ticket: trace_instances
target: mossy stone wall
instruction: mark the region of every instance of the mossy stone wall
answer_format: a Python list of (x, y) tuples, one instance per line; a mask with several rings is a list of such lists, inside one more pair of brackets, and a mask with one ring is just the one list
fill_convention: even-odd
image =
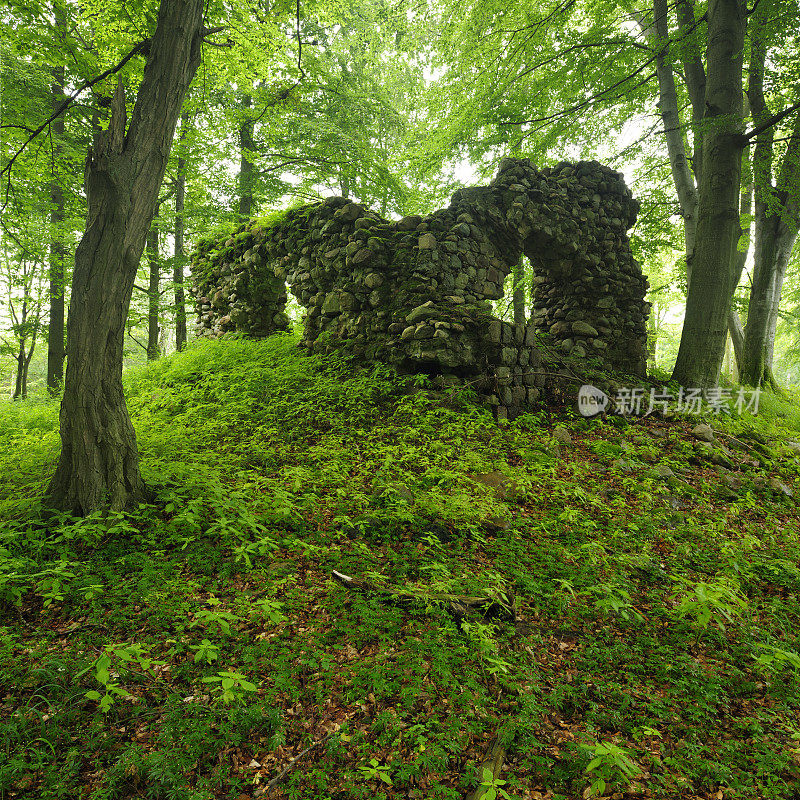
[[(503, 159), (497, 177), (487, 186), (462, 189), (454, 194), (449, 207), (424, 217), (411, 216), (390, 222), (359, 204), (338, 197), (295, 209), (268, 224), (253, 220), (223, 242), (202, 242), (192, 260), (198, 311), (197, 334), (214, 335), (236, 330), (260, 337), (288, 327), (286, 285), (306, 310), (303, 344), (314, 352), (345, 346), (366, 360), (384, 361), (406, 371), (429, 373), (442, 385), (469, 383), (502, 415), (515, 413), (539, 399), (541, 391), (562, 381), (566, 366), (585, 363), (612, 373), (644, 375), (646, 354), (647, 283), (630, 251), (627, 235), (639, 208), (619, 174), (595, 162), (564, 163), (538, 171), (527, 159)], [(534, 266), (533, 309), (530, 323), (518, 328), (493, 316), (490, 301), (502, 297), (504, 280), (524, 253)]]

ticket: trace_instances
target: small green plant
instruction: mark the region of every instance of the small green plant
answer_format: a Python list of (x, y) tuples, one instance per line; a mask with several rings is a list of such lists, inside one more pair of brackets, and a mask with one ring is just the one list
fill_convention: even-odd
[[(201, 626), (206, 627), (215, 626), (220, 630), (223, 635), (227, 636), (231, 634), (231, 623), (235, 623), (240, 621), (240, 617), (230, 612), (220, 611), (216, 611), (210, 608), (198, 610), (193, 621), (189, 626), (190, 628)], [(216, 597), (211, 597), (206, 601), (209, 606), (215, 606), (221, 603)]]
[(592, 780), (590, 791), (592, 795), (597, 796), (604, 794), (609, 784), (628, 783), (641, 772), (637, 764), (631, 759), (629, 751), (612, 743), (598, 743), (589, 749), (593, 757), (584, 770)]
[(155, 666), (163, 666), (165, 662), (156, 660), (147, 655), (148, 647), (137, 643), (117, 645), (106, 645), (101, 654), (88, 667), (77, 674), (76, 679), (93, 670), (95, 679), (103, 687), (104, 693), (96, 690), (87, 691), (84, 696), (89, 700), (98, 702), (98, 709), (106, 714), (114, 704), (116, 698), (130, 696), (130, 692), (123, 688), (118, 680), (120, 673), (124, 668), (131, 672), (131, 667), (138, 666), (142, 672), (155, 676)]
[(277, 624), (286, 620), (287, 616), (280, 611), (285, 605), (271, 598), (264, 598), (254, 602), (251, 605), (253, 613), (265, 620), (267, 620), (273, 624)]
[(427, 747), (428, 737), (426, 734), (428, 733), (428, 729), (426, 725), (418, 723), (410, 726), (406, 732), (405, 736), (409, 738), (413, 743), (414, 748), (421, 753), (425, 751)]
[(636, 740), (640, 741), (646, 738), (653, 737), (662, 738), (662, 734), (658, 730), (648, 726), (642, 726), (635, 729), (633, 735)]
[(510, 671), (512, 664), (498, 656), (498, 645), (494, 637), (496, 625), (478, 622), (473, 623), (463, 620), (460, 625), (462, 630), (477, 646), (480, 653), (484, 667), (490, 675), (506, 674)]
[(47, 570), (45, 574), (36, 582), (36, 591), (43, 598), (45, 609), (55, 602), (63, 602), (72, 582), (76, 576), (70, 563), (65, 561), (59, 561), (55, 566)]
[(502, 788), (507, 782), (496, 777), (490, 769), (483, 767), (482, 771), (480, 787), (483, 791), (481, 795), (481, 800), (497, 800), (497, 798), (503, 798), (503, 800), (513, 800), (513, 798)]
[(800, 672), (800, 653), (770, 645), (762, 644), (756, 646), (766, 651), (754, 659), (757, 663), (768, 670), (776, 673), (789, 666), (797, 676)]
[(598, 584), (588, 588), (583, 594), (595, 597), (594, 607), (605, 613), (614, 613), (628, 621), (640, 622), (644, 620), (643, 615), (635, 609), (631, 601), (631, 595), (624, 589), (606, 584)]
[(254, 541), (247, 541), (233, 547), (234, 559), (237, 562), (244, 562), (248, 569), (252, 568), (254, 558), (268, 555), (276, 550), (279, 546), (275, 539), (270, 536), (263, 536)]
[(390, 774), (390, 767), (386, 765), (381, 765), (379, 761), (373, 758), (368, 764), (357, 767), (364, 780), (373, 780), (377, 779), (390, 786), (393, 784)]
[(681, 577), (673, 576), (673, 579), (685, 585), (689, 591), (673, 595), (671, 599), (677, 602), (674, 612), (678, 619), (690, 619), (698, 629), (698, 637), (712, 622), (723, 631), (726, 623), (730, 623), (747, 609), (747, 600), (741, 593), (738, 586), (723, 579), (712, 582), (701, 582), (693, 583)]
[(195, 663), (202, 662), (209, 663), (209, 664), (218, 659), (220, 647), (213, 644), (207, 639), (203, 639), (199, 645), (191, 645), (190, 648), (195, 651), (194, 658)]
[(210, 684), (217, 684), (218, 699), (227, 706), (235, 702), (243, 702), (245, 693), (257, 691), (257, 686), (248, 680), (243, 674), (233, 671), (220, 671), (216, 675), (203, 678), (203, 682)]

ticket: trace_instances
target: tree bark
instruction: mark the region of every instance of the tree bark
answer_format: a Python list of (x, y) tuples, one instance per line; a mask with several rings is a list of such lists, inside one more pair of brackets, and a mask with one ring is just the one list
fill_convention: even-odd
[(164, 175), (181, 106), (201, 58), (203, 0), (161, 0), (157, 23), (127, 134), (124, 90), (117, 84), (108, 129), (96, 137), (87, 159), (86, 182), (88, 209), (86, 232), (77, 248), (68, 325), (66, 379), (60, 417), (62, 447), (56, 471), (48, 489), (49, 505), (84, 515), (98, 509), (120, 510), (142, 501), (147, 495), (139, 469), (135, 435), (124, 399), (122, 380), (124, 327), (133, 286), (148, 230), (156, 209), (158, 193)]
[[(65, 207), (64, 191), (58, 176), (54, 171), (50, 185), (50, 197), (51, 205), (50, 222), (51, 236), (49, 252), (49, 317), (46, 385), (50, 394), (55, 395), (60, 391), (63, 382), (65, 317), (65, 273), (66, 249), (63, 244), (61, 227), (64, 219)], [(61, 65), (52, 70), (53, 81), (51, 92), (53, 112), (64, 103), (65, 67)], [(53, 163), (58, 164), (61, 152), (61, 141), (65, 129), (64, 116), (58, 116), (50, 126), (55, 148)], [(65, 8), (57, 1), (53, 6), (56, 34), (62, 36), (66, 31)]]
[(244, 95), (242, 102), (242, 112), (243, 118), (238, 130), (240, 149), (240, 168), (238, 176), (239, 200), (238, 216), (241, 221), (249, 220), (253, 216), (254, 200), (254, 165), (251, 160), (250, 153), (255, 150), (254, 133), (254, 122), (250, 114), (250, 110), (252, 106), (252, 99), (250, 95)]
[(742, 0), (711, 0), (708, 9), (707, 74), (703, 128), (702, 178), (700, 183), (697, 232), (687, 295), (686, 313), (677, 360), (672, 378), (686, 387), (710, 388), (717, 385), (726, 341), (729, 314), (734, 290), (733, 275), (738, 241), (740, 237), (739, 196), (741, 177), (742, 139), (740, 130), (742, 117), (742, 51), (744, 43), (746, 8)]
[(149, 274), (148, 293), (148, 327), (147, 360), (157, 360), (160, 355), (159, 338), (160, 330), (159, 325), (160, 303), (160, 268), (159, 245), (158, 213), (157, 211), (147, 235), (147, 247)]
[(184, 234), (185, 228), (185, 196), (186, 174), (186, 160), (184, 150), (187, 129), (189, 122), (188, 115), (184, 114), (181, 118), (180, 146), (181, 150), (177, 165), (175, 204), (174, 239), (174, 263), (173, 272), (175, 315), (176, 349), (179, 353), (185, 348), (187, 341), (186, 312), (184, 280), (185, 254)]

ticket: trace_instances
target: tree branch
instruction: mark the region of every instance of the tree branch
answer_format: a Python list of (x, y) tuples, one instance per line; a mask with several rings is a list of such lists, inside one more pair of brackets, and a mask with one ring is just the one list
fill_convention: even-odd
[(33, 130), (27, 139), (13, 155), (0, 172), (0, 175), (8, 174), (8, 184), (6, 192), (6, 199), (3, 208), (7, 205), (10, 186), (11, 170), (16, 160), (32, 141), (39, 135), (77, 99), (86, 89), (90, 88), (108, 77), (118, 72), (136, 55), (144, 52), (150, 43), (150, 39), (145, 39), (134, 46), (131, 51), (115, 65), (94, 78), (85, 82), (71, 93), (59, 107), (37, 128)]
[(769, 128), (773, 127), (795, 111), (800, 109), (800, 101), (783, 110), (773, 115), (764, 121), (752, 130), (744, 134), (743, 138), (747, 140), (752, 139)]

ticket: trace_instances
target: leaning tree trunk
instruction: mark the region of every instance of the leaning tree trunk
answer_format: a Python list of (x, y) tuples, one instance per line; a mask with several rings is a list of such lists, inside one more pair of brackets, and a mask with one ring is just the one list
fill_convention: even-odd
[(149, 273), (148, 294), (148, 327), (147, 360), (157, 360), (160, 355), (159, 337), (160, 285), (159, 234), (157, 216), (157, 211), (147, 235), (147, 248)]
[(185, 254), (184, 234), (185, 230), (185, 221), (184, 217), (185, 209), (186, 163), (184, 148), (188, 123), (188, 116), (184, 114), (181, 119), (181, 127), (180, 140), (181, 152), (178, 159), (175, 198), (174, 243), (174, 257), (173, 276), (174, 290), (176, 351), (180, 352), (185, 348), (187, 341), (186, 312), (184, 280)]
[[(64, 191), (55, 169), (50, 184), (51, 211), (50, 215), (49, 298), (48, 356), (46, 378), (47, 389), (52, 394), (57, 394), (63, 381), (65, 314), (65, 273), (66, 251), (63, 242), (62, 224), (64, 219), (65, 205)], [(65, 69), (62, 64), (53, 70), (52, 101), (54, 111), (62, 105), (64, 98)], [(61, 152), (61, 141), (65, 129), (64, 116), (59, 116), (52, 122), (51, 131), (55, 144), (54, 164), (58, 162)], [(54, 17), (57, 34), (63, 34), (67, 28), (63, 5), (57, 2), (54, 6)]]
[(708, 11), (707, 81), (706, 85), (702, 167), (699, 196), (697, 235), (692, 259), (691, 280), (688, 287), (685, 319), (673, 379), (683, 386), (709, 388), (717, 385), (727, 337), (729, 311), (735, 286), (733, 276), (738, 241), (740, 237), (739, 196), (741, 177), (742, 138), (740, 129), (742, 116), (742, 51), (744, 40), (746, 9), (742, 0), (711, 0)]
[(203, 0), (161, 0), (155, 34), (150, 42), (148, 58), (127, 134), (124, 91), (120, 82), (115, 93), (109, 128), (96, 137), (87, 162), (86, 186), (88, 205), (87, 229), (76, 251), (68, 326), (66, 379), (60, 417), (62, 448), (57, 468), (47, 492), (50, 505), (84, 514), (97, 509), (121, 510), (142, 500), (147, 494), (140, 474), (135, 436), (125, 403), (122, 381), (124, 327), (134, 282), (165, 170), (181, 105), (201, 58)]

